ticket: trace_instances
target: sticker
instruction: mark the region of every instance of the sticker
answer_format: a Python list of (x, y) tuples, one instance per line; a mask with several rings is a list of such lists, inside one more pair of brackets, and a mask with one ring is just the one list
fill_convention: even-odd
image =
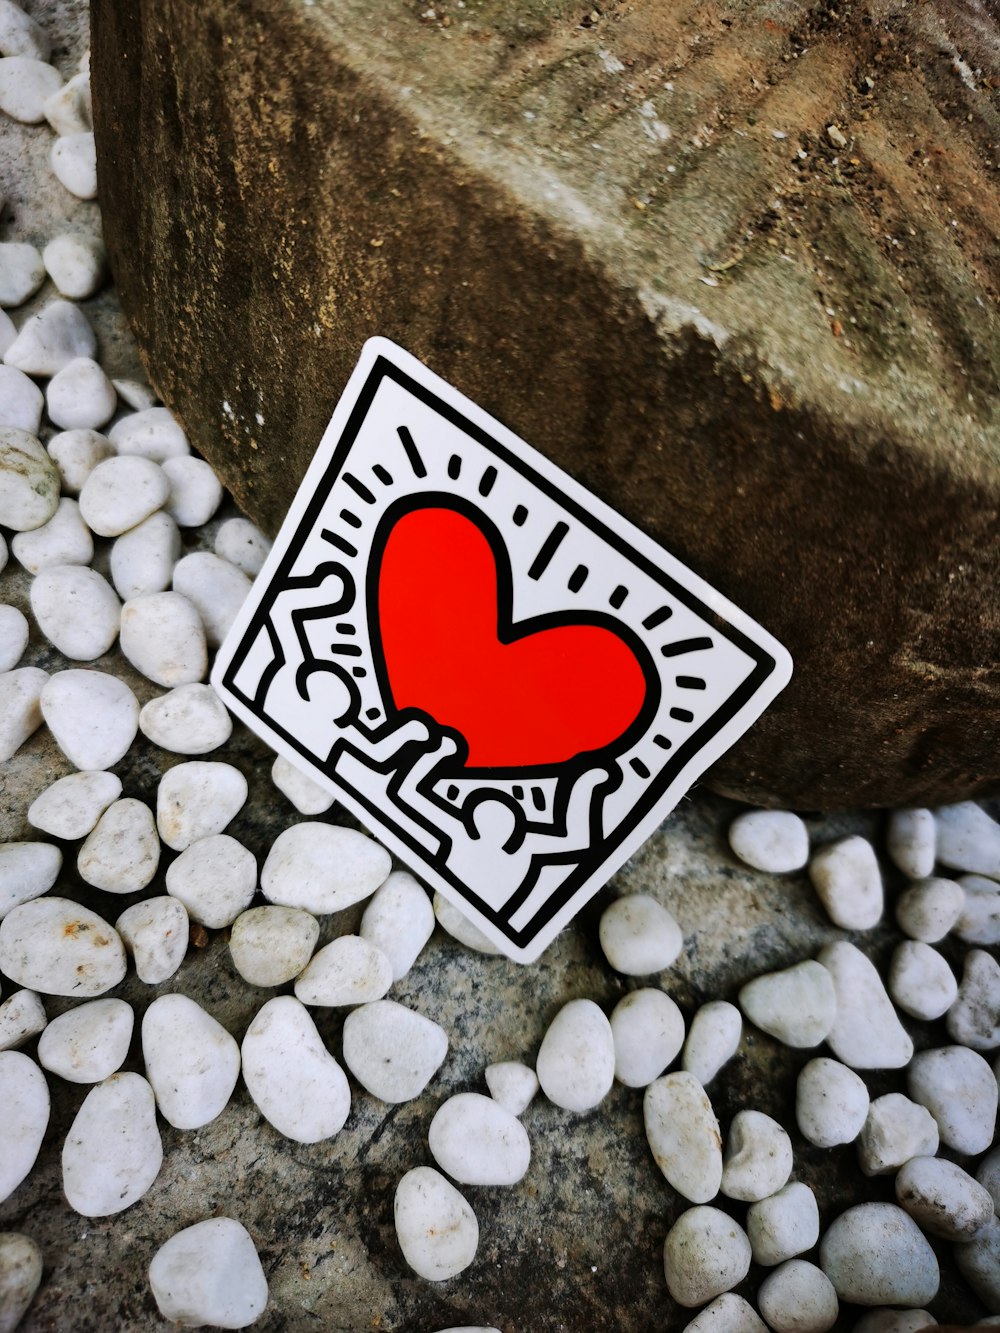
[(573, 479), (393, 343), (375, 338), (367, 343), (264, 567), (217, 658), (211, 681), (231, 710), (276, 750), (330, 791), (410, 868), (457, 906), (509, 957), (529, 963), (665, 818), (694, 780), (738, 738), (789, 681), (792, 660), (770, 634)]

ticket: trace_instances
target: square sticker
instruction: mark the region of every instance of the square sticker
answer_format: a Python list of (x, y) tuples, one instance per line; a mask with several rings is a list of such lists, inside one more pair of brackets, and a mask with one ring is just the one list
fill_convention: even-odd
[(790, 679), (792, 659), (770, 634), (634, 526), (401, 348), (379, 337), (366, 344), (269, 556), (216, 659), (211, 681), (231, 711), (281, 754), (331, 792), (416, 874), (460, 908), (507, 956), (529, 963), (657, 827), (696, 778), (746, 730)]

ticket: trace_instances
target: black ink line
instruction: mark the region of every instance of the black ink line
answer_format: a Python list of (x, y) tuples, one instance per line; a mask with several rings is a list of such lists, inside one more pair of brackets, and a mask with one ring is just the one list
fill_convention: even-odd
[(425, 466), (413, 439), (412, 434), (406, 426), (399, 426), (397, 431), (413, 471), (418, 478), (422, 478), (427, 475)]
[(336, 632), (343, 635), (352, 635), (356, 633), (356, 629), (354, 625), (347, 622), (339, 622), (335, 627)]
[(646, 765), (638, 757), (633, 757), (630, 761), (630, 766), (641, 778), (649, 778), (651, 772)]
[(380, 464), (375, 464), (372, 469), (373, 473), (382, 484), (388, 486), (393, 484), (393, 479), (390, 473)]
[(672, 746), (672, 742), (667, 738), (661, 734), (658, 733), (652, 737), (655, 744), (662, 749), (669, 750)]
[(518, 505), (513, 512), (513, 521), (516, 526), (523, 526), (528, 516), (528, 511), (526, 507), (522, 505)]
[(373, 720), (380, 716), (381, 710), (375, 706), (366, 710), (366, 717)]
[(344, 656), (362, 656), (362, 650), (360, 646), (355, 644), (345, 644), (335, 643), (330, 646), (329, 651), (333, 654)]
[(452, 783), (447, 789), (446, 794), (449, 800), (453, 801), (459, 796), (459, 787)]
[(541, 787), (536, 786), (532, 788), (532, 800), (536, 809), (540, 811), (545, 809), (545, 794)]
[(580, 565), (573, 572), (568, 581), (568, 590), (574, 593), (578, 592), (585, 582), (590, 572), (587, 567)]
[(609, 604), (615, 609), (619, 609), (627, 598), (629, 590), (625, 587), (620, 585), (614, 589), (609, 598)]
[(366, 676), (367, 672), (365, 668), (356, 665), (352, 670), (352, 675), (356, 678), (362, 678)]
[(456, 455), (452, 455), (449, 460), (447, 468), (449, 478), (456, 481), (460, 476), (462, 465), (462, 460), (460, 456)]
[(358, 555), (358, 549), (337, 534), (328, 529), (323, 529), (321, 535), (323, 539), (347, 555), (354, 557)]
[(656, 628), (667, 620), (672, 616), (673, 612), (672, 608), (666, 605), (663, 605), (644, 619), (642, 624), (645, 629), (651, 630)]
[(693, 690), (702, 690), (706, 689), (706, 683), (704, 679), (691, 676), (681, 675), (677, 677), (675, 682), (678, 688)]
[(481, 496), (485, 497), (490, 494), (497, 479), (497, 469), (491, 465), (486, 468), (479, 483), (479, 492)]
[(340, 512), (341, 519), (350, 526), (357, 528), (362, 528), (362, 520), (351, 511), (345, 509)]
[(370, 489), (351, 473), (343, 473), (343, 481), (366, 503), (371, 504), (375, 503), (375, 497)]
[(694, 716), (692, 712), (686, 709), (676, 707), (669, 709), (669, 716), (675, 720), (687, 723), (692, 722)]
[(659, 650), (664, 657), (672, 657), (696, 651), (707, 649), (713, 647), (713, 641), (707, 637), (697, 637), (663, 645)]
[(561, 521), (555, 524), (539, 551), (528, 572), (528, 577), (534, 580), (538, 580), (544, 572), (554, 555), (557, 549), (569, 530), (568, 524)]

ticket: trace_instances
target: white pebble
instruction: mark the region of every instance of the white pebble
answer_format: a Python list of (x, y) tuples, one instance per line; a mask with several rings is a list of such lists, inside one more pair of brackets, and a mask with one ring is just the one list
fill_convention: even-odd
[(963, 905), (952, 931), (957, 938), (968, 944), (989, 945), (1000, 944), (1000, 885), (995, 880), (977, 875), (961, 876), (958, 882), (963, 892)]
[[(0, 1333), (12, 1333), (19, 1326), (40, 1284), (43, 1272), (43, 1260), (41, 1250), (28, 1236), (15, 1232), (1, 1232), (0, 1237)], [(0, 50), (2, 46), (3, 34), (0, 30)], [(0, 24), (3, 20), (3, 11), (0, 7)]]
[(147, 1009), (142, 1021), (142, 1047), (147, 1077), (155, 1095), (158, 1110), (170, 1124), (179, 1129), (197, 1129), (211, 1122), (224, 1110), (235, 1087), (240, 1070), (240, 1049), (234, 1038), (219, 1022), (188, 996), (176, 993), (158, 996)]
[[(36, 292), (45, 280), (45, 270), (41, 256), (34, 245), (16, 242), (0, 243), (0, 306), (9, 307), (19, 306)], [(26, 425), (24, 429), (37, 429), (37, 423), (35, 428)], [(4, 424), (20, 424), (12, 421)]]
[(994, 1209), (1000, 1216), (1000, 1144), (985, 1155), (980, 1162), (976, 1172), (976, 1179), (990, 1194), (994, 1203)]
[(685, 1198), (696, 1204), (706, 1203), (715, 1197), (721, 1184), (723, 1165), (719, 1124), (710, 1101), (701, 1084), (689, 1072), (677, 1072), (658, 1079), (646, 1089), (643, 1102), (645, 1132), (654, 1159), (670, 1185)]
[(36, 1063), (20, 1051), (0, 1052), (0, 1102), (5, 1112), (0, 1118), (0, 1203), (8, 1198), (31, 1171), (37, 1157), (49, 1120), (50, 1100), (46, 1080)]
[(44, 1030), (47, 1022), (44, 1006), (39, 995), (32, 990), (22, 989), (15, 992), (0, 1005), (0, 1051), (15, 1049)]
[(844, 940), (823, 947), (817, 959), (831, 973), (837, 998), (837, 1017), (827, 1039), (828, 1044), (838, 1058), (854, 1069), (882, 1069), (905, 1067), (913, 1054), (913, 1043), (898, 1018), (876, 968), (860, 950)]
[(938, 1018), (947, 1011), (954, 1001), (958, 990), (958, 984), (945, 958), (929, 945), (918, 941), (909, 940), (898, 945), (892, 956), (888, 977), (889, 994), (897, 1006), (911, 1016), (928, 1021)]
[(215, 554), (235, 565), (252, 579), (259, 573), (271, 548), (271, 543), (258, 527), (244, 517), (239, 517), (226, 520), (220, 525), (215, 537)]
[(937, 1324), (937, 1320), (926, 1311), (914, 1309), (900, 1310), (885, 1308), (876, 1308), (863, 1315), (853, 1326), (853, 1333), (921, 1333)]
[(66, 1136), (62, 1154), (63, 1190), (70, 1206), (85, 1217), (106, 1217), (127, 1209), (148, 1191), (158, 1175), (163, 1156), (162, 1142), (156, 1120), (153, 1092), (147, 1080), (134, 1073), (116, 1073), (90, 1090)]
[(939, 1136), (936, 1121), (925, 1107), (898, 1093), (890, 1093), (873, 1100), (857, 1143), (859, 1164), (865, 1176), (892, 1174), (913, 1157), (932, 1156), (938, 1152)]
[(726, 1001), (711, 1001), (698, 1009), (689, 1028), (682, 1055), (682, 1069), (693, 1074), (703, 1086), (707, 1086), (721, 1069), (737, 1052), (742, 1036), (742, 1015), (736, 1006)]
[(487, 955), (498, 955), (500, 950), (460, 909), (438, 892), (435, 892), (432, 904), (436, 920), (447, 934), (469, 948)]
[(0, 426), (16, 428), (36, 437), (39, 430), (44, 402), (44, 396), (38, 386), (23, 372), (12, 366), (0, 365)]
[(174, 565), (180, 556), (181, 542), (179, 530), (171, 517), (164, 510), (158, 510), (132, 528), (118, 536), (112, 547), (110, 561), (112, 581), (119, 595), (126, 601), (150, 594), (163, 592), (170, 588)]
[(161, 467), (147, 458), (137, 457), (111, 457), (96, 465), (83, 485), (79, 501), (83, 519), (95, 533), (107, 537), (117, 536), (136, 526), (163, 506), (169, 494), (169, 480)]
[(77, 903), (58, 897), (42, 897), (13, 908), (0, 924), (0, 968), (13, 982), (45, 994), (89, 998), (104, 994), (123, 979), (126, 969), (125, 950), (116, 931), (96, 913)]
[(117, 396), (112, 383), (96, 361), (88, 358), (77, 358), (66, 365), (50, 379), (46, 392), (46, 409), (51, 422), (64, 429), (98, 429), (111, 419), (116, 409)]
[(4, 357), (6, 352), (16, 339), (17, 330), (12, 320), (5, 310), (0, 307), (0, 358)]
[(93, 133), (85, 131), (61, 136), (55, 140), (48, 159), (53, 173), (62, 185), (77, 198), (90, 201), (97, 197), (97, 173), (95, 140)]
[(990, 1051), (1000, 1046), (1000, 964), (988, 953), (982, 950), (970, 950), (965, 959), (963, 975), (956, 1000), (947, 1013), (947, 1026), (949, 1034), (955, 1042), (978, 1051)]
[(73, 765), (81, 771), (102, 770), (112, 767), (127, 753), (138, 729), (139, 703), (125, 682), (107, 673), (91, 669), (74, 668), (54, 673), (45, 684), (40, 695), (41, 711), (58, 746)]
[(951, 1046), (918, 1052), (906, 1072), (910, 1096), (928, 1109), (936, 1121), (942, 1143), (958, 1152), (972, 1155), (984, 1152), (992, 1143), (996, 1124), (998, 1093), (997, 1080), (985, 1059), (977, 1053), (962, 1046)]
[(15, 427), (0, 426), (0, 525), (18, 532), (36, 529), (48, 521), (55, 512), (59, 501), (60, 476), (49, 455), (34, 435)]
[(381, 949), (356, 935), (341, 935), (316, 952), (296, 979), (294, 989), (295, 996), (305, 1005), (334, 1007), (365, 1004), (383, 997), (392, 985), (392, 965)]
[(882, 915), (884, 898), (881, 874), (873, 847), (864, 837), (852, 835), (820, 848), (813, 856), (809, 865), (809, 874), (820, 900), (834, 924), (850, 930), (867, 930), (877, 924)]
[(204, 631), (198, 611), (187, 598), (176, 592), (165, 591), (146, 594), (131, 599), (122, 606), (120, 632), (122, 652), (135, 668), (153, 682), (168, 688), (202, 681), (207, 670), (208, 658)]
[(13, 56), (0, 59), (0, 109), (13, 119), (25, 124), (38, 124), (45, 120), (44, 101), (62, 86), (62, 79), (57, 70), (47, 62), (26, 56)]
[(189, 924), (187, 912), (183, 904), (175, 898), (164, 895), (143, 900), (126, 909), (116, 921), (115, 926), (134, 962), (137, 975), (142, 982), (152, 985), (159, 984), (174, 975), (183, 961), (189, 941)]
[(791, 1182), (767, 1198), (751, 1203), (747, 1211), (746, 1229), (750, 1240), (754, 1262), (768, 1267), (780, 1264), (812, 1248), (819, 1239), (819, 1214), (816, 1198), (810, 1186), (800, 1182)]
[(58, 433), (49, 441), (48, 452), (59, 473), (62, 489), (71, 495), (78, 495), (94, 468), (113, 455), (113, 448), (105, 436), (92, 430), (76, 430)]
[(297, 1142), (316, 1143), (336, 1135), (347, 1121), (351, 1103), (350, 1085), (342, 1068), (324, 1045), (309, 1012), (292, 996), (279, 996), (267, 1002), (252, 1021), (242, 1043), (242, 1073), (251, 1098), (268, 1122), (282, 1135)]
[(279, 906), (265, 906), (252, 909), (241, 914), (233, 924), (229, 944), (234, 965), (245, 981), (254, 986), (271, 987), (283, 985), (297, 976), (306, 965), (315, 947), (319, 934), (319, 923), (312, 914), (298, 909)]
[(800, 817), (791, 812), (775, 810), (752, 810), (739, 815), (730, 826), (728, 836), (731, 849), (738, 858), (752, 868), (771, 873), (785, 873), (801, 869), (808, 860), (809, 842), (807, 829)]
[(223, 495), (222, 486), (210, 465), (201, 459), (187, 455), (164, 460), (162, 466), (170, 482), (170, 492), (165, 507), (180, 527), (198, 527), (208, 522), (220, 505)]
[(737, 1113), (731, 1124), (724, 1158), (721, 1190), (728, 1198), (750, 1202), (761, 1200), (776, 1192), (787, 1182), (794, 1162), (790, 1138), (780, 1124), (764, 1113), (754, 1110), (744, 1110)]
[(667, 1287), (672, 1298), (680, 1305), (686, 1307), (698, 1306), (735, 1287), (748, 1273), (751, 1260), (750, 1242), (741, 1226), (725, 1213), (713, 1207), (700, 1205), (683, 1212), (667, 1235), (664, 1245), (664, 1267)]
[(989, 1311), (1000, 1315), (1000, 1217), (994, 1216), (973, 1240), (957, 1244), (953, 1251), (958, 1268), (970, 1286)]
[(313, 816), (324, 813), (334, 805), (334, 795), (281, 755), (275, 758), (271, 771), (271, 778), (277, 788), (291, 803), (299, 813), (308, 816)]
[(167, 408), (153, 406), (122, 417), (110, 430), (109, 437), (119, 455), (133, 455), (142, 456), (158, 463), (163, 463), (168, 459), (187, 455), (191, 451), (186, 435)]
[(231, 925), (249, 905), (255, 893), (257, 880), (256, 859), (250, 851), (234, 838), (224, 833), (204, 837), (188, 846), (168, 868), (166, 874), (166, 892), (183, 903), (191, 919), (209, 928), (220, 928)]
[(610, 1091), (614, 1078), (615, 1057), (613, 1036), (608, 1019), (594, 1001), (579, 999), (565, 1004), (550, 1024), (543, 1038), (536, 1061), (536, 1071), (542, 1091), (551, 1102), (565, 1110), (581, 1112), (595, 1108)]
[(176, 765), (161, 778), (157, 792), (157, 825), (161, 839), (173, 850), (182, 851), (198, 840), (222, 832), (244, 805), (248, 792), (247, 780), (238, 769), (227, 763), (195, 760)]
[(912, 939), (925, 943), (933, 944), (944, 938), (958, 919), (965, 901), (965, 895), (961, 885), (952, 880), (928, 876), (916, 882), (901, 894), (896, 904), (896, 920), (903, 932)]
[(49, 678), (48, 673), (39, 668), (23, 667), (0, 674), (0, 764), (9, 760), (42, 723), (42, 715), (39, 701), (43, 687)]
[(933, 813), (927, 808), (907, 808), (893, 811), (889, 818), (887, 833), (887, 850), (891, 859), (900, 871), (912, 880), (922, 880), (932, 875), (936, 859), (936, 829)]
[(993, 1199), (987, 1190), (957, 1164), (932, 1156), (918, 1156), (904, 1164), (895, 1179), (896, 1199), (924, 1231), (941, 1238), (958, 1242), (971, 1240), (985, 1228), (994, 1215)]
[(867, 1087), (859, 1075), (845, 1065), (826, 1057), (819, 1057), (808, 1062), (799, 1073), (796, 1089), (796, 1120), (802, 1135), (815, 1146), (826, 1148), (854, 1141), (862, 1130), (870, 1103)]
[[(81, 72), (74, 76), (60, 89), (49, 96), (43, 104), (44, 117), (57, 135), (72, 135), (92, 130), (92, 110), (88, 75)], [(62, 292), (68, 296), (72, 293)]]
[(520, 1116), (534, 1098), (539, 1088), (538, 1078), (534, 1070), (519, 1061), (506, 1061), (492, 1064), (485, 1068), (485, 1080), (492, 1098), (515, 1116)]
[(896, 1205), (888, 1203), (866, 1203), (851, 1207), (834, 1220), (820, 1241), (820, 1265), (834, 1286), (840, 1300), (862, 1305), (923, 1305), (933, 1300), (939, 1286), (939, 1266), (934, 1252), (909, 1215)]
[(48, 891), (56, 881), (63, 862), (62, 851), (53, 844), (35, 841), (15, 841), (0, 844), (0, 920), (15, 907), (39, 897)]
[(695, 1318), (685, 1326), (684, 1333), (768, 1333), (767, 1327), (750, 1304), (734, 1292), (725, 1292), (703, 1308)]
[(516, 1116), (489, 1097), (476, 1093), (462, 1093), (450, 1097), (439, 1107), (428, 1129), (429, 1150), (440, 1168), (459, 1184), (505, 1186), (513, 1185), (524, 1176), (530, 1163), (531, 1150), (528, 1135)]
[(29, 573), (36, 574), (45, 567), (89, 564), (93, 558), (94, 550), (91, 534), (81, 517), (78, 505), (73, 499), (62, 497), (55, 512), (48, 522), (33, 530), (16, 534), (11, 543), (11, 551), (20, 563)]
[(781, 1265), (766, 1277), (758, 1292), (758, 1305), (769, 1326), (777, 1333), (823, 1333), (834, 1325), (839, 1315), (839, 1303), (835, 1288), (823, 1271), (815, 1265), (800, 1259), (791, 1259)]
[(683, 1015), (673, 1000), (663, 991), (653, 988), (646, 988), (626, 994), (615, 1007), (610, 1018), (615, 1054), (615, 1077), (627, 1087), (644, 1088), (661, 1075), (678, 1055), (684, 1043), (685, 1029)]
[(44, 29), (12, 0), (0, 0), (0, 53), (7, 57), (18, 56), (47, 62), (51, 54), (51, 43)]
[(252, 586), (250, 581), (242, 571), (210, 552), (199, 551), (181, 558), (174, 567), (172, 584), (174, 591), (184, 595), (196, 606), (205, 628), (206, 639), (211, 647), (220, 646)]
[(84, 313), (74, 304), (61, 299), (55, 299), (26, 321), (4, 354), (4, 361), (32, 376), (47, 377), (54, 375), (71, 361), (79, 357), (96, 358), (98, 349), (96, 337)]
[(201, 755), (213, 751), (228, 740), (232, 732), (232, 720), (224, 704), (211, 686), (206, 684), (192, 683), (176, 687), (165, 695), (150, 700), (140, 711), (139, 727), (153, 743), (173, 752), (188, 755)]
[(442, 1063), (447, 1053), (448, 1039), (444, 1029), (428, 1018), (393, 1001), (382, 999), (353, 1010), (346, 1018), (343, 1030), (343, 1058), (349, 1070), (369, 1093), (385, 1102), (394, 1104), (411, 1100), (421, 1093)]
[(433, 1281), (442, 1281), (457, 1276), (472, 1263), (478, 1247), (479, 1229), (475, 1214), (462, 1194), (432, 1167), (417, 1167), (406, 1173), (397, 1186), (394, 1201), (394, 1214), (397, 1237), (406, 1263), (421, 1277)]
[(45, 247), (42, 253), (43, 264), (61, 296), (74, 301), (86, 300), (97, 293), (107, 277), (107, 258), (104, 243), (97, 238), (64, 233), (53, 238)]
[(77, 565), (45, 566), (34, 579), (30, 591), (31, 608), (39, 627), (52, 644), (69, 659), (80, 661), (92, 661), (106, 653), (114, 643), (119, 631), (121, 605), (113, 589), (96, 570)]
[(296, 907), (322, 915), (338, 911), (370, 897), (387, 878), (391, 867), (391, 858), (386, 850), (359, 831), (310, 821), (297, 824), (283, 831), (273, 843), (261, 872), (261, 890), (271, 902), (284, 906)]
[(150, 1286), (163, 1319), (189, 1327), (208, 1325), (225, 1329), (242, 1329), (257, 1321), (268, 1304), (268, 1284), (252, 1238), (242, 1224), (228, 1217), (214, 1217), (175, 1233), (155, 1254), (149, 1268)]
[(746, 1017), (759, 1028), (791, 1047), (806, 1048), (815, 1046), (825, 1039), (836, 1018), (837, 1005), (832, 978), (825, 968), (813, 960), (807, 960), (782, 971), (761, 976), (743, 986), (739, 993), (739, 1003)]
[(43, 1033), (38, 1045), (38, 1059), (42, 1067), (69, 1082), (77, 1084), (98, 1083), (114, 1074), (126, 1060), (131, 1040), (135, 1016), (130, 1005), (118, 998), (105, 998), (89, 1001), (54, 1018)]
[(11, 605), (0, 604), (0, 674), (10, 671), (15, 668), (22, 657), (28, 642), (29, 630), (27, 619), (19, 609)]
[(644, 975), (660, 971), (670, 966), (677, 958), (683, 946), (683, 935), (675, 919), (657, 900), (646, 895), (632, 894), (618, 899), (605, 909), (599, 925), (599, 935), (601, 946), (611, 967), (627, 975)]
[(967, 801), (937, 809), (935, 813), (937, 832), (937, 858), (940, 863), (950, 868), (1000, 879), (1000, 826), (975, 802)]
[(133, 410), (131, 416), (155, 407), (158, 402), (157, 396), (145, 381), (133, 379), (121, 379), (115, 378), (113, 381), (120, 400)]
[(389, 958), (394, 983), (406, 975), (433, 933), (435, 918), (428, 894), (412, 875), (405, 871), (393, 871), (366, 904), (358, 932), (362, 938), (377, 946)]

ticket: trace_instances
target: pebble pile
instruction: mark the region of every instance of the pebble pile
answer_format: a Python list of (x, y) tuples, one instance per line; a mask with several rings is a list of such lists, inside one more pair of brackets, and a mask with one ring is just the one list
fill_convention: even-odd
[[(0, 1202), (13, 1195), (33, 1170), (50, 1118), (50, 1079), (85, 1088), (61, 1149), (64, 1198), (85, 1219), (121, 1214), (151, 1190), (163, 1164), (164, 1127), (192, 1133), (214, 1122), (234, 1095), (247, 1096), (276, 1132), (301, 1145), (333, 1139), (363, 1098), (398, 1107), (431, 1087), (449, 1052), (449, 1033), (428, 1014), (391, 996), (440, 926), (469, 949), (495, 952), (471, 923), (425, 889), (366, 834), (325, 820), (331, 796), (282, 758), (270, 778), (300, 817), (279, 833), (262, 864), (228, 829), (248, 798), (248, 777), (224, 757), (234, 723), (206, 680), (212, 658), (268, 554), (268, 539), (242, 516), (218, 524), (211, 551), (192, 544), (225, 500), (219, 481), (145, 385), (111, 379), (82, 306), (108, 280), (102, 247), (96, 238), (65, 232), (39, 249), (16, 239), (0, 242), (0, 307), (14, 310), (49, 285), (51, 297), (19, 326), (0, 313), (0, 569), (12, 558), (31, 576), (31, 623), (17, 607), (0, 603), (0, 761), (9, 761), (43, 724), (75, 771), (53, 782), (26, 811), (39, 839), (0, 846), (0, 1166)], [(651, 1168), (683, 1207), (663, 1238), (664, 1286), (690, 1331), (819, 1333), (836, 1325), (843, 1304), (872, 1308), (853, 1327), (899, 1333), (932, 1325), (942, 1243), (986, 1310), (1000, 1315), (1000, 1149), (994, 1147), (1000, 1065), (1000, 826), (978, 804), (893, 812), (882, 849), (857, 834), (812, 846), (806, 822), (790, 811), (745, 811), (729, 827), (730, 849), (745, 868), (790, 877), (845, 937), (685, 1014), (669, 990), (669, 970), (686, 947), (680, 924), (654, 894), (621, 894), (602, 913), (597, 938), (624, 994), (611, 1009), (579, 995), (559, 1007), (533, 1055), (488, 1065), (483, 1087), (446, 1095), (425, 1128), (431, 1165), (415, 1164), (395, 1185), (394, 1216), (400, 1258), (425, 1281), (452, 1281), (478, 1260), (483, 1188), (516, 1190), (532, 1169), (532, 1138), (522, 1119), (539, 1093), (561, 1112), (564, 1132), (601, 1106), (616, 1081), (639, 1096)], [(150, 1293), (165, 1320), (243, 1329), (267, 1310), (269, 1286), (253, 1238), (236, 1217), (207, 1216), (162, 1241), (147, 1257)], [(86, 62), (66, 79), (53, 65), (46, 31), (11, 0), (0, 0), (0, 112), (53, 130), (50, 169), (64, 188), (85, 202), (98, 194)], [(793, 1116), (784, 1124), (750, 1105), (721, 1122), (710, 1089), (745, 1042), (761, 1034), (800, 1055)], [(196, 932), (225, 931), (237, 974), (266, 994), (246, 1031), (236, 1033), (184, 992), (185, 960)], [(854, 1144), (860, 1174), (891, 1180), (894, 1202), (859, 1203), (833, 1218), (809, 1185), (795, 1179), (797, 1144), (824, 1150)], [(30, 1307), (46, 1263), (29, 1234), (0, 1233), (0, 1329), (13, 1330)], [(152, 809), (111, 772), (136, 743), (171, 754)], [(100, 662), (114, 646), (157, 691), (146, 703)], [(121, 898), (121, 914), (107, 920), (74, 896), (72, 870), (84, 884)], [(901, 933), (890, 959), (869, 957), (864, 937), (890, 915)], [(113, 993), (128, 972), (161, 991), (139, 1012)], [(360, 927), (317, 946), (330, 915), (362, 903)], [(314, 1013), (344, 1012), (340, 1055), (322, 1038)], [(35, 630), (51, 645), (52, 670), (21, 664)], [(897, 1071), (907, 1092), (870, 1093), (884, 1071)], [(960, 977), (938, 946), (947, 940), (965, 951)], [(134, 1028), (141, 1043), (140, 1069), (126, 1069)]]

